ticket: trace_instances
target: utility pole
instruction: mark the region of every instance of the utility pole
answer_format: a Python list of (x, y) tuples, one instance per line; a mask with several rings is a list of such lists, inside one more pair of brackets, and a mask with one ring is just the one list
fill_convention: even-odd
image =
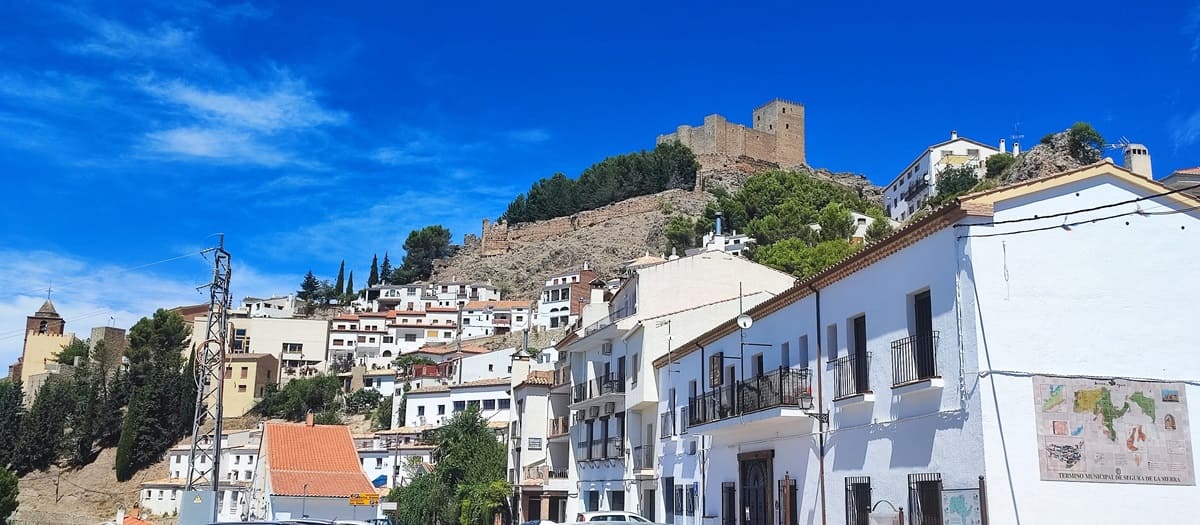
[[(214, 255), (214, 266), (212, 282), (207, 285), (211, 294), (204, 338), (195, 352), (195, 377), (197, 389), (189, 469), (185, 491), (198, 491), (211, 490), (212, 496), (211, 522), (218, 522), (217, 511), (219, 504), (220, 463), (223, 409), (222, 405), (225, 353), (228, 331), (227, 316), (232, 303), (229, 287), (231, 274), (230, 255), (223, 247), (223, 233), (216, 248), (210, 248), (203, 251)], [(210, 418), (215, 423), (211, 441), (202, 440), (203, 423)]]

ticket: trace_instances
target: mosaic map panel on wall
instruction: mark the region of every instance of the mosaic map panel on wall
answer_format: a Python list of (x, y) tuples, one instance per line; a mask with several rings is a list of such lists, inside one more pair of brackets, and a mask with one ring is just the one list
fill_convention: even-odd
[(1137, 381), (1118, 378), (1106, 379), (1085, 379), (1048, 376), (1032, 376), (1041, 480), (1178, 485), (1196, 485), (1184, 384)]

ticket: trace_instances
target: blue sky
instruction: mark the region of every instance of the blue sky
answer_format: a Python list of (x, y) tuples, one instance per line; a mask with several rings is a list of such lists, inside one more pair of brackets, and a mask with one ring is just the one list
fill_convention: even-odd
[(656, 135), (715, 112), (745, 123), (752, 107), (778, 96), (807, 105), (808, 157), (813, 166), (861, 173), (884, 184), (925, 146), (946, 138), (951, 129), (989, 144), (1020, 130), (1027, 145), (1078, 120), (1090, 121), (1109, 139), (1124, 137), (1149, 145), (1157, 177), (1200, 160), (1200, 4), (1193, 2), (986, 3), (893, 3), (872, 7), (842, 3), (756, 3), (752, 6), (696, 2), (354, 4), (338, 3), (213, 3), (196, 1), (92, 3), (5, 2), (0, 14), (0, 166), (4, 171), (0, 227), (0, 364), (18, 356), (24, 317), (38, 307), (49, 285), (70, 329), (83, 333), (105, 322), (127, 327), (155, 307), (204, 301), (194, 287), (208, 280), (208, 263), (198, 256), (175, 258), (212, 244), (221, 231), (233, 256), (236, 296), (289, 292), (309, 268), (330, 279), (344, 257), (362, 284), (373, 252), (398, 251), (411, 228), (444, 223), (459, 241), (535, 179), (560, 171), (573, 175), (607, 155), (651, 148)]

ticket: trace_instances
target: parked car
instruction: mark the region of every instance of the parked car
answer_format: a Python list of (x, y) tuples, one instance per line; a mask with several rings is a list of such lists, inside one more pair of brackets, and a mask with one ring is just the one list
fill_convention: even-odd
[(652, 523), (652, 521), (634, 513), (623, 511), (595, 511), (593, 512), (584, 512), (577, 515), (577, 522), (619, 522), (642, 523)]

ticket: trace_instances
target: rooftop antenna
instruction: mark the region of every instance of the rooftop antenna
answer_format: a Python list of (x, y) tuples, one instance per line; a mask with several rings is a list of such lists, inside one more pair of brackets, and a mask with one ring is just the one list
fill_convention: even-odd
[(1020, 130), (1021, 122), (1017, 122), (1013, 124), (1014, 131), (1010, 138), (1012, 138), (1016, 142), (1020, 142), (1025, 136)]
[(1104, 146), (1108, 149), (1123, 150), (1131, 143), (1125, 136), (1122, 136), (1117, 143), (1107, 144)]

